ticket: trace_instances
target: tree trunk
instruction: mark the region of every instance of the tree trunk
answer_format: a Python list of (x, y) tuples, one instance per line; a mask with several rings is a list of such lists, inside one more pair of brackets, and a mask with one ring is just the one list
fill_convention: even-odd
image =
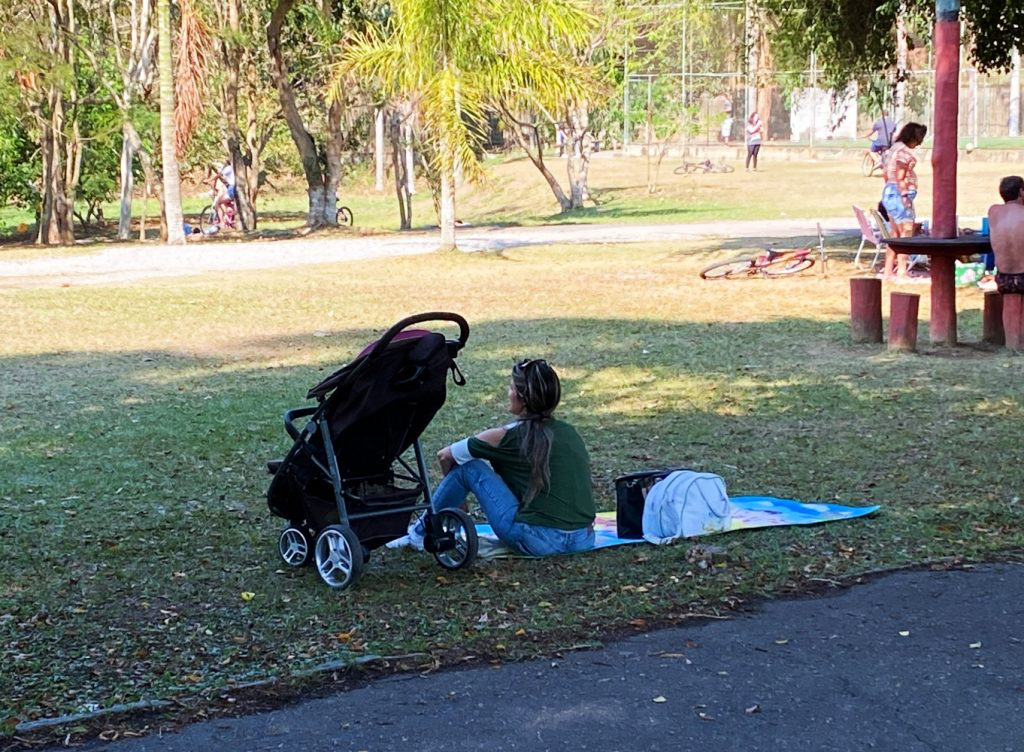
[(242, 59), (240, 15), (239, 0), (226, 0), (228, 29), (231, 33), (222, 43), (225, 73), (222, 92), (224, 109), (222, 121), (224, 132), (224, 143), (231, 160), (236, 182), (236, 191), (235, 202), (243, 232), (249, 232), (256, 229), (256, 216), (252, 194), (249, 166), (252, 158), (247, 160), (241, 148), (243, 142), (240, 129), (238, 105), (239, 87), (239, 71)]
[(280, 44), (282, 26), (295, 0), (278, 0), (267, 27), (267, 38), (271, 64), (271, 76), (277, 90), (283, 114), (293, 140), (299, 153), (307, 183), (308, 204), (307, 226), (314, 228), (324, 225), (325, 185), (315, 142), (305, 127), (296, 103)]
[[(536, 125), (519, 121), (512, 116), (509, 110), (502, 108), (503, 115), (510, 124), (513, 133), (518, 143), (544, 178), (558, 203), (561, 212), (570, 211), (571, 203), (555, 177), (547, 167), (543, 159), (543, 143), (538, 132)], [(527, 128), (531, 129), (529, 138), (523, 131)]]
[(761, 117), (763, 125), (763, 140), (767, 141), (772, 135), (772, 113), (776, 86), (772, 76), (774, 68), (774, 61), (766, 24), (759, 23), (757, 29), (757, 45), (756, 52), (757, 56), (756, 81), (756, 110)]
[(330, 226), (337, 226), (337, 190), (340, 184), (342, 175), (341, 164), (343, 145), (341, 130), (344, 105), (339, 96), (328, 108), (326, 146), (326, 167), (323, 223)]
[(120, 202), (119, 221), (117, 237), (120, 240), (129, 240), (131, 231), (134, 178), (133, 169), (134, 153), (133, 143), (129, 136), (130, 125), (126, 120), (122, 127), (123, 136), (120, 169)]
[(412, 209), (411, 196), (408, 192), (408, 185), (403, 152), (402, 137), (402, 122), (400, 116), (396, 113), (392, 113), (390, 121), (390, 137), (392, 148), (392, 161), (396, 195), (400, 213), (400, 230), (411, 230), (411, 213)]
[(259, 108), (258, 93), (261, 87), (259, 73), (255, 64), (250, 61), (246, 71), (246, 99), (247, 119), (245, 137), (245, 141), (249, 159), (248, 169), (250, 195), (251, 203), (255, 206), (261, 186), (262, 152), (273, 131), (272, 124), (260, 138), (258, 116)]
[(380, 192), (384, 191), (385, 153), (384, 120), (385, 116), (384, 107), (377, 107), (375, 112), (375, 191)]
[(42, 203), (36, 244), (66, 245), (74, 243), (73, 226), (73, 207), (69, 202), (66, 194), (65, 149), (63, 130), (63, 96), (57, 89), (51, 89), (48, 96), (50, 116), (41, 120), (43, 124), (40, 140), (40, 149), (42, 160)]
[(573, 103), (569, 108), (567, 123), (567, 170), (570, 186), (570, 209), (580, 209), (584, 207), (584, 203), (589, 197), (588, 183), (589, 163), (593, 145), (593, 137), (589, 130), (589, 113), (586, 103)]
[(151, 155), (143, 146), (136, 130), (131, 122), (124, 122), (123, 127), (124, 138), (129, 144), (133, 153), (138, 156), (145, 178), (144, 196), (148, 195), (151, 190), (156, 190), (159, 206), (159, 215), (161, 219), (161, 237), (167, 237), (166, 216), (162, 182), (159, 178), (152, 162)]
[(1021, 103), (1021, 91), (1020, 80), (1021, 64), (1020, 51), (1014, 47), (1011, 58), (1009, 111), (1008, 133), (1009, 137), (1016, 137), (1020, 135)]
[(157, 7), (159, 27), (159, 54), (158, 63), (159, 81), (161, 150), (163, 177), (162, 181), (164, 218), (166, 223), (167, 239), (168, 244), (185, 244), (181, 200), (181, 189), (179, 169), (175, 149), (174, 89), (170, 10), (170, 0), (158, 0)]
[(414, 120), (415, 114), (412, 105), (407, 103), (403, 108), (404, 135), (405, 151), (405, 171), (407, 183), (406, 188), (407, 194), (412, 195), (416, 193), (415, 178), (415, 158), (414, 147), (415, 137)]
[(905, 116), (907, 67), (908, 61), (908, 45), (906, 15), (907, 11), (905, 2), (900, 2), (896, 20), (896, 39), (897, 43), (896, 76), (893, 115), (897, 123), (903, 123)]
[(144, 183), (142, 194), (142, 207), (140, 212), (139, 231), (139, 242), (146, 242), (146, 225), (148, 202), (149, 189), (150, 187), (147, 179)]
[(456, 250), (455, 225), (455, 176), (454, 169), (448, 168), (442, 168), (440, 178), (440, 222), (441, 238), (439, 250)]

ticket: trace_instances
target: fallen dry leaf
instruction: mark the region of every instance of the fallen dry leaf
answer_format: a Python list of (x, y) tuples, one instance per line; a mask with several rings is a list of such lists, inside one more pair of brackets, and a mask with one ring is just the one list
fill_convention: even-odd
[(240, 594), (241, 599), (246, 602), (249, 602), (253, 600), (255, 596), (254, 592), (245, 591)]

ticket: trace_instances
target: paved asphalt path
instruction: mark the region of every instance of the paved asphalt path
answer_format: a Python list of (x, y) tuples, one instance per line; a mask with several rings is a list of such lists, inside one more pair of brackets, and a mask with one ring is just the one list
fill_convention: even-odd
[(637, 635), (599, 650), (567, 654), (560, 659), (388, 678), (342, 694), (301, 702), (262, 715), (197, 723), (177, 733), (85, 747), (110, 752), (215, 750), (221, 752), (356, 750), (479, 750), (483, 751), (616, 750), (842, 752), (848, 750), (999, 752), (1024, 749), (1024, 566), (1004, 564), (959, 571), (902, 572), (824, 596), (767, 602), (754, 615)]
[[(439, 237), (436, 231), (362, 236), (327, 236), (239, 242), (193, 242), (179, 248), (150, 243), (146, 245), (116, 244), (97, 246), (93, 252), (5, 260), (0, 256), (0, 288), (45, 287), (132, 282), (144, 279), (330, 263), (394, 256), (425, 254), (437, 249)], [(786, 219), (651, 225), (579, 224), (521, 227), (464, 227), (457, 230), (457, 242), (464, 251), (497, 251), (512, 247), (553, 244), (614, 244), (683, 241), (707, 237), (749, 238), (754, 240), (815, 235), (815, 221)], [(825, 233), (856, 233), (850, 218), (822, 219), (821, 224)]]

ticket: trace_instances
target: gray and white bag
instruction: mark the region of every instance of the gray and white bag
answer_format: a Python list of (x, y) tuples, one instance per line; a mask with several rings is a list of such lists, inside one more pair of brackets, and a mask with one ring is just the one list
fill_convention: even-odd
[(716, 474), (683, 470), (672, 473), (651, 487), (645, 499), (642, 524), (644, 539), (655, 544), (665, 544), (682, 537), (690, 537), (728, 530), (731, 524), (732, 514), (724, 480)]

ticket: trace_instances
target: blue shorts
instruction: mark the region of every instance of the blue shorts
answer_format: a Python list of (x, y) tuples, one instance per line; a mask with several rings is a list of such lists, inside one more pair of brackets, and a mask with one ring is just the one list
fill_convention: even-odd
[(889, 147), (889, 145), (885, 143), (881, 142), (872, 142), (870, 149), (872, 152), (879, 153), (886, 151)]
[(911, 204), (909, 208), (905, 206), (899, 191), (898, 185), (894, 183), (887, 183), (883, 190), (881, 201), (887, 212), (891, 222), (901, 223), (908, 222), (913, 222), (915, 219), (915, 213), (913, 207), (913, 201), (917, 194), (917, 190), (912, 190), (907, 193)]
[(227, 195), (233, 202), (236, 197), (236, 188), (233, 184), (227, 187)]

